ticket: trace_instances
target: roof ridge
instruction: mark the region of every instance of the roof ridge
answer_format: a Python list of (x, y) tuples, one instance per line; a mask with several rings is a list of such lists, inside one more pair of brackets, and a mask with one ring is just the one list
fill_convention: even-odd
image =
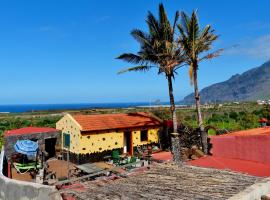
[(83, 115), (85, 114), (74, 115), (72, 116), (78, 124), (82, 127), (81, 131), (94, 131), (102, 130), (126, 128), (150, 126), (159, 126), (162, 124), (162, 120), (156, 117), (152, 114), (147, 112), (133, 112), (131, 113), (119, 113), (95, 114), (91, 114)]
[(101, 116), (108, 115), (123, 115), (138, 114), (143, 114), (141, 113), (147, 114), (151, 114), (147, 112), (129, 112), (127, 113), (106, 113), (102, 114), (98, 113), (88, 114), (71, 114), (71, 116), (94, 116), (103, 115)]

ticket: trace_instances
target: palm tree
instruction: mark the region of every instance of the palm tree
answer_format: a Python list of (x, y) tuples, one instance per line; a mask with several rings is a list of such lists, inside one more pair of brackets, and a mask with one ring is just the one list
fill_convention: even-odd
[(206, 26), (202, 29), (200, 28), (197, 15), (197, 11), (195, 9), (190, 17), (184, 12), (181, 13), (181, 23), (178, 24), (178, 28), (180, 33), (179, 44), (183, 49), (186, 59), (186, 64), (189, 65), (189, 73), (191, 82), (194, 86), (194, 92), (197, 114), (197, 118), (199, 129), (201, 136), (203, 150), (206, 155), (208, 153), (207, 134), (204, 130), (203, 121), (200, 106), (200, 98), (198, 86), (198, 81), (197, 74), (199, 67), (199, 62), (200, 62), (206, 59), (211, 59), (218, 56), (222, 50), (222, 49), (209, 53), (208, 52), (211, 48), (212, 43), (219, 37), (214, 33), (214, 29), (209, 25)]
[[(184, 61), (183, 56), (182, 50), (177, 43), (175, 36), (175, 31), (177, 23), (179, 16), (179, 12), (176, 12), (172, 26), (169, 21), (165, 10), (163, 4), (159, 4), (159, 16), (157, 19), (149, 10), (146, 21), (148, 28), (148, 33), (138, 29), (132, 30), (131, 35), (138, 41), (140, 45), (140, 49), (137, 54), (129, 53), (122, 54), (118, 58), (133, 64), (137, 66), (120, 71), (119, 73), (122, 73), (132, 71), (137, 71), (144, 72), (148, 71), (152, 68), (158, 68), (158, 74), (164, 74), (168, 82), (169, 93), (170, 101), (170, 109), (172, 117), (173, 123), (173, 129), (174, 133), (177, 133), (177, 120), (175, 108), (175, 104), (173, 92), (173, 80), (175, 76), (177, 68), (180, 68)], [(174, 152), (174, 157), (180, 161), (179, 149)], [(178, 142), (178, 146), (180, 149), (180, 145), (178, 140)]]

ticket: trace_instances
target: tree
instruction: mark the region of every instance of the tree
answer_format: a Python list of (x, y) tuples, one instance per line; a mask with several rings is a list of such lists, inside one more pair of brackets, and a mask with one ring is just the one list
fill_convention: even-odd
[(204, 129), (203, 121), (200, 106), (200, 98), (199, 94), (197, 74), (199, 67), (199, 62), (206, 59), (211, 59), (219, 55), (222, 49), (216, 51), (211, 53), (207, 53), (211, 48), (212, 43), (219, 37), (214, 34), (214, 30), (208, 25), (202, 29), (199, 26), (197, 15), (197, 11), (193, 11), (190, 18), (186, 13), (182, 12), (181, 15), (181, 23), (178, 24), (178, 28), (180, 33), (179, 42), (180, 46), (183, 48), (186, 59), (186, 64), (189, 65), (189, 73), (191, 82), (194, 86), (194, 92), (197, 114), (197, 120), (201, 136), (203, 150), (206, 154), (208, 153), (207, 140), (207, 134)]
[(173, 92), (173, 80), (175, 76), (177, 68), (180, 68), (184, 61), (183, 53), (177, 42), (175, 35), (175, 31), (177, 23), (179, 16), (179, 12), (176, 12), (173, 24), (171, 25), (164, 8), (163, 4), (159, 4), (159, 16), (157, 19), (149, 10), (146, 21), (148, 28), (148, 33), (138, 29), (132, 30), (131, 35), (138, 41), (140, 45), (140, 49), (137, 54), (129, 53), (124, 53), (117, 58), (128, 62), (137, 65), (134, 67), (129, 68), (121, 71), (118, 73), (122, 73), (132, 71), (137, 71), (144, 72), (148, 71), (152, 68), (158, 68), (158, 74), (164, 74), (168, 82), (169, 93), (170, 101), (170, 109), (172, 117), (173, 123), (173, 129), (174, 133), (177, 133), (177, 118), (175, 108), (175, 104)]

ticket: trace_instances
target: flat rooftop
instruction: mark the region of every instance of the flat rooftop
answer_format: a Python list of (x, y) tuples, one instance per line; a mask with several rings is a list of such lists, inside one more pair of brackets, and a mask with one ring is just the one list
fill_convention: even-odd
[(58, 130), (54, 128), (44, 127), (26, 127), (22, 128), (16, 129), (5, 131), (4, 136), (6, 136), (21, 135), (34, 134), (43, 133), (58, 132)]
[(244, 136), (261, 135), (270, 135), (270, 126), (265, 126), (267, 127), (257, 128), (251, 129), (238, 131), (222, 135), (216, 136), (209, 136), (212, 137), (222, 137), (239, 136)]
[(104, 180), (83, 182), (84, 190), (76, 191), (75, 189), (67, 191), (65, 193), (73, 194), (79, 199), (185, 199), (183, 200), (198, 199), (218, 200), (227, 199), (233, 196), (256, 182), (260, 181), (262, 178), (227, 171), (194, 167), (185, 165), (185, 166), (180, 167), (170, 163), (166, 164), (155, 164), (148, 170), (142, 172), (138, 172), (134, 175), (114, 180)]

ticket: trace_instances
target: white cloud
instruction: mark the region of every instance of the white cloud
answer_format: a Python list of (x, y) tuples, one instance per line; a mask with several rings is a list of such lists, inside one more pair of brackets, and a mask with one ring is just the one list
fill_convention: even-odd
[(231, 55), (236, 55), (247, 56), (253, 58), (269, 59), (270, 57), (270, 34), (266, 35), (263, 35), (256, 38), (248, 38), (240, 42), (232, 48), (226, 51), (225, 53)]

